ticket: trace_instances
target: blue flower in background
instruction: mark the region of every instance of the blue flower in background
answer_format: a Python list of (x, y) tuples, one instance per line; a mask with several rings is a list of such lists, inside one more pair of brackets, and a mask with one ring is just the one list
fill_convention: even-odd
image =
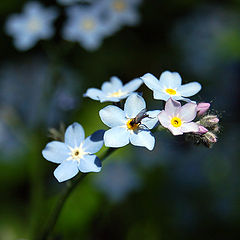
[(68, 19), (64, 26), (62, 34), (63, 38), (70, 41), (76, 41), (80, 43), (86, 50), (96, 50), (101, 44), (104, 37), (109, 34), (109, 30), (106, 24), (103, 23), (101, 19), (101, 4), (95, 4), (90, 6), (74, 6), (67, 8), (67, 13)]
[(82, 3), (91, 2), (91, 0), (90, 0), (57, 0), (58, 3), (62, 5), (69, 5), (77, 3), (81, 3), (84, 2)]
[(87, 92), (83, 96), (88, 97), (94, 100), (98, 100), (101, 102), (105, 102), (109, 101), (114, 102), (118, 102), (123, 99), (127, 97), (139, 88), (142, 83), (142, 79), (135, 79), (124, 85), (122, 83), (120, 79), (116, 77), (111, 77), (109, 82), (104, 82), (102, 85), (101, 90), (95, 88), (91, 88), (87, 90)]
[(153, 92), (154, 99), (157, 99), (166, 101), (170, 98), (174, 99), (175, 100), (183, 100), (188, 102), (192, 100), (189, 99), (184, 97), (189, 97), (194, 95), (200, 91), (201, 89), (201, 85), (197, 82), (193, 82), (182, 85), (182, 80), (180, 75), (176, 72), (164, 71), (161, 75), (159, 80), (154, 76), (152, 74), (148, 73), (141, 77), (141, 78), (147, 86), (149, 88), (154, 91)]
[(61, 164), (54, 170), (54, 175), (60, 183), (73, 177), (80, 171), (84, 173), (91, 172), (99, 172), (101, 169), (101, 162), (99, 158), (93, 154), (100, 150), (103, 145), (103, 138), (104, 130), (97, 131), (85, 139), (85, 135), (84, 130), (81, 125), (77, 123), (74, 123), (68, 127), (65, 133), (65, 142), (53, 141), (47, 144), (45, 148), (42, 152), (45, 159), (52, 162)]
[(130, 143), (136, 146), (143, 146), (150, 150), (154, 149), (155, 139), (150, 131), (157, 123), (157, 115), (161, 112), (158, 110), (145, 112), (149, 117), (143, 118), (140, 123), (136, 123), (132, 124), (132, 120), (143, 110), (146, 109), (146, 104), (143, 98), (137, 94), (131, 94), (127, 99), (124, 106), (124, 111), (118, 107), (110, 105), (102, 109), (99, 113), (100, 117), (104, 124), (105, 124), (111, 128), (105, 132), (104, 137), (104, 142), (107, 147), (122, 147)]
[(47, 39), (51, 37), (54, 33), (54, 29), (53, 28), (52, 23), (55, 19), (57, 17), (57, 13), (56, 9), (52, 8), (44, 9), (41, 4), (37, 2), (29, 2), (24, 6), (24, 10), (22, 14), (13, 14), (7, 19), (5, 28), (8, 35), (12, 36), (14, 39), (14, 44), (17, 49), (22, 50), (27, 50), (31, 48), (35, 45), (38, 40), (43, 39)]

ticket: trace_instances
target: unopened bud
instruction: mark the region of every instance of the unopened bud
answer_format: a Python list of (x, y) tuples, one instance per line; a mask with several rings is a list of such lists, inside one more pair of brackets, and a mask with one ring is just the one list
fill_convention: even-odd
[(204, 134), (208, 132), (208, 131), (209, 130), (204, 127), (200, 125), (199, 127), (199, 131), (198, 134)]
[(209, 143), (216, 143), (217, 142), (217, 138), (215, 134), (211, 132), (208, 132), (204, 134), (204, 136)]
[(203, 115), (207, 110), (208, 112), (208, 110), (210, 107), (210, 103), (206, 103), (202, 102), (204, 103), (200, 103), (197, 105), (197, 109), (198, 115), (199, 116)]

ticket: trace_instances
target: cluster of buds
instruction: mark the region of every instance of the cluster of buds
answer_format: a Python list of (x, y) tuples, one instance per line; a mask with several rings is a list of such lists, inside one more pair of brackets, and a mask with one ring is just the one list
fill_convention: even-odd
[(196, 144), (203, 144), (207, 147), (210, 148), (214, 145), (213, 144), (217, 142), (217, 134), (219, 131), (219, 119), (217, 115), (213, 114), (208, 114), (208, 111), (210, 107), (210, 103), (199, 103), (197, 107), (198, 114), (199, 119), (197, 122), (199, 125), (199, 131), (200, 132), (196, 133), (187, 134), (186, 138), (192, 141)]

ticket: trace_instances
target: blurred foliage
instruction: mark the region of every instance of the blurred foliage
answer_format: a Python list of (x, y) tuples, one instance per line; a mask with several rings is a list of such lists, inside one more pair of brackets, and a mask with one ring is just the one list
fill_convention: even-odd
[[(178, 71), (185, 82), (200, 81), (203, 87), (196, 99), (200, 101), (211, 101), (215, 113), (219, 114), (222, 128), (218, 143), (210, 150), (187, 143), (182, 137), (175, 137), (166, 133), (157, 134), (157, 144), (153, 152), (140, 148), (129, 146), (118, 150), (103, 164), (102, 173), (106, 165), (121, 161), (131, 164), (132, 170), (141, 179), (139, 188), (125, 194), (120, 201), (112, 201), (96, 183), (96, 174), (90, 174), (75, 190), (67, 201), (61, 214), (51, 239), (144, 239), (153, 240), (157, 239), (234, 240), (239, 238), (240, 208), (239, 174), (240, 170), (239, 153), (239, 118), (240, 44), (240, 2), (236, 0), (215, 1), (211, 0), (199, 1), (195, 0), (143, 1), (140, 8), (141, 21), (137, 27), (125, 27), (120, 31), (105, 39), (102, 46), (94, 52), (87, 52), (79, 44), (63, 41), (60, 36), (61, 27), (64, 20), (64, 8), (58, 5), (61, 15), (56, 24), (57, 34), (53, 39), (41, 41), (32, 49), (26, 52), (20, 52), (15, 49), (10, 38), (4, 33), (4, 24), (9, 14), (20, 12), (26, 1), (4, 0), (0, 2), (0, 50), (1, 54), (0, 77), (0, 85), (9, 87), (0, 89), (0, 123), (3, 127), (0, 138), (0, 196), (0, 239), (6, 240), (19, 239), (34, 239), (40, 229), (45, 223), (66, 183), (59, 184), (52, 174), (56, 166), (42, 158), (41, 151), (47, 142), (48, 129), (53, 127), (58, 128), (61, 121), (68, 125), (75, 121), (82, 124), (87, 135), (106, 127), (99, 118), (98, 111), (106, 105), (81, 96), (90, 86), (99, 88), (104, 81), (108, 81), (110, 76), (116, 75), (125, 82), (149, 72), (157, 76), (164, 70)], [(216, 36), (214, 32), (215, 28), (207, 28), (210, 13), (215, 12), (226, 17), (226, 21), (234, 16), (233, 28), (219, 28)], [(163, 108), (160, 103), (152, 99), (152, 93), (143, 85), (140, 90), (148, 101), (149, 108)], [(208, 30), (203, 44), (201, 37), (195, 29), (196, 23), (192, 16), (198, 16), (198, 23)], [(187, 21), (191, 23), (176, 36), (174, 30)], [(192, 42), (188, 40), (187, 48), (183, 48), (183, 37), (191, 35), (195, 34)], [(45, 73), (34, 59), (38, 60), (47, 69)], [(55, 1), (40, 1), (47, 5), (56, 5)], [(199, 66), (206, 63), (208, 71), (203, 72)], [(217, 15), (213, 15), (215, 21), (223, 21)], [(206, 16), (205, 7), (210, 7), (211, 11)], [(204, 53), (204, 60), (197, 58)], [(217, 47), (217, 51), (212, 51), (212, 46)], [(195, 51), (186, 51), (192, 47)], [(69, 105), (62, 105), (70, 100)]]

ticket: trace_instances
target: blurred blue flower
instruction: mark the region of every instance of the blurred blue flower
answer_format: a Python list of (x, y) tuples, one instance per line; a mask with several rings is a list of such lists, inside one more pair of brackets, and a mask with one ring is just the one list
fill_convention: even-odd
[(87, 90), (87, 91), (84, 95), (85, 97), (89, 97), (94, 100), (98, 100), (101, 102), (105, 102), (109, 101), (114, 102), (118, 102), (123, 99), (127, 97), (139, 88), (142, 83), (142, 79), (135, 79), (131, 81), (123, 86), (123, 85), (120, 79), (116, 77), (111, 77), (109, 82), (104, 82), (102, 85), (101, 90), (95, 88), (91, 88)]
[(17, 49), (22, 50), (27, 50), (31, 48), (35, 45), (38, 40), (43, 39), (47, 39), (51, 37), (54, 33), (54, 29), (53, 28), (52, 23), (55, 19), (57, 17), (57, 13), (56, 9), (52, 8), (45, 9), (40, 3), (36, 2), (29, 2), (24, 6), (24, 10), (22, 14), (14, 14), (9, 17), (6, 22), (6, 33), (14, 38), (14, 44)]
[(137, 173), (134, 170), (136, 169), (132, 167), (132, 165), (126, 162), (119, 161), (117, 162), (112, 162), (104, 166), (104, 171), (99, 175), (97, 175), (94, 182), (98, 189), (105, 193), (111, 200), (116, 202), (124, 200), (125, 197), (134, 190), (136, 190), (140, 187), (141, 183), (141, 180)]
[(84, 173), (91, 172), (99, 172), (101, 169), (101, 162), (99, 158), (93, 154), (100, 150), (103, 145), (103, 138), (104, 130), (97, 131), (85, 139), (85, 135), (84, 130), (81, 125), (77, 123), (74, 123), (68, 127), (65, 133), (65, 142), (53, 141), (47, 144), (45, 148), (42, 152), (45, 159), (52, 162), (61, 164), (54, 170), (54, 175), (60, 183), (73, 177), (80, 171)]
[(89, 6), (72, 6), (67, 8), (67, 13), (68, 17), (67, 21), (64, 26), (62, 34), (63, 38), (70, 41), (76, 41), (80, 43), (86, 50), (96, 50), (101, 44), (104, 37), (109, 34), (109, 30), (106, 25), (101, 19), (101, 9), (102, 9), (100, 4), (94, 4)]
[(69, 5), (77, 3), (84, 3), (93, 1), (91, 0), (57, 0), (58, 3), (62, 5)]
[(146, 109), (146, 104), (143, 98), (137, 94), (131, 94), (127, 99), (124, 106), (124, 111), (118, 107), (110, 105), (102, 109), (99, 113), (100, 117), (104, 124), (105, 124), (111, 128), (105, 132), (104, 137), (104, 142), (107, 147), (122, 147), (126, 145), (130, 142), (136, 146), (143, 146), (150, 150), (154, 149), (155, 139), (150, 130), (158, 123), (157, 115), (161, 112), (158, 110), (145, 112), (149, 116), (145, 118), (139, 123), (133, 123), (134, 118), (143, 110)]
[(175, 100), (183, 100), (188, 102), (192, 100), (189, 99), (184, 97), (189, 97), (194, 95), (200, 91), (201, 89), (201, 85), (197, 82), (193, 82), (181, 85), (182, 81), (181, 76), (176, 72), (172, 72), (166, 71), (161, 74), (159, 81), (155, 76), (151, 75), (153, 74), (148, 73), (141, 77), (141, 78), (144, 82), (153, 92), (154, 99), (157, 99), (166, 101), (170, 98), (174, 99)]

